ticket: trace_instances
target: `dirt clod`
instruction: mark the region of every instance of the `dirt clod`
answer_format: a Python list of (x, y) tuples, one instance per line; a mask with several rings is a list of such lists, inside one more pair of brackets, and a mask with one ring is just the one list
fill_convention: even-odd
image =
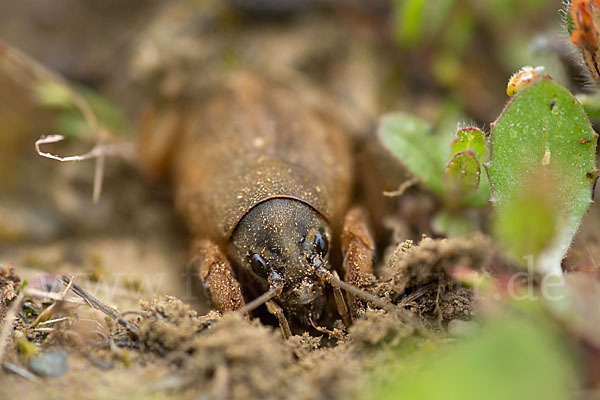
[(433, 239), (424, 237), (418, 245), (414, 245), (411, 240), (398, 245), (381, 271), (382, 281), (378, 290), (381, 295), (387, 295), (394, 301), (421, 316), (434, 316), (440, 322), (456, 319), (470, 319), (475, 311), (474, 296), (472, 291), (452, 279), (449, 274), (453, 267), (465, 267), (480, 271), (487, 268), (494, 250), (490, 240), (483, 235), (477, 234), (469, 237), (448, 239)]
[(290, 348), (286, 346), (279, 332), (263, 326), (256, 321), (250, 322), (235, 314), (226, 314), (215, 325), (194, 340), (192, 346), (192, 356), (185, 366), (186, 371), (193, 376), (196, 387), (210, 387), (213, 395), (218, 398), (244, 399), (253, 398), (285, 398), (289, 381), (287, 371), (292, 364), (293, 356)]
[(480, 270), (487, 266), (492, 248), (492, 244), (485, 236), (479, 234), (464, 238), (442, 239), (425, 238), (417, 245), (413, 245), (411, 240), (398, 246), (382, 271), (382, 278), (389, 281), (395, 293), (401, 294), (408, 288), (425, 285), (446, 276), (449, 269), (456, 266), (469, 267)]
[(211, 311), (206, 316), (201, 316), (188, 305), (173, 296), (163, 296), (153, 300), (151, 303), (144, 301), (139, 304), (146, 313), (139, 323), (139, 334), (141, 344), (147, 348), (162, 354), (166, 351), (174, 350), (189, 342), (201, 331), (216, 322), (220, 315), (217, 311)]

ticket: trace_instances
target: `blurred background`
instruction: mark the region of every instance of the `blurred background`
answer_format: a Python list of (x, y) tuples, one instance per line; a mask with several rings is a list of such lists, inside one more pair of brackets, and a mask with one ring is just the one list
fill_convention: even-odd
[[(162, 292), (177, 295), (204, 312), (211, 307), (182, 279), (188, 260), (188, 236), (173, 210), (168, 186), (144, 179), (134, 158), (112, 157), (106, 158), (103, 191), (98, 203), (92, 201), (95, 162), (62, 163), (37, 156), (33, 143), (41, 136), (57, 132), (68, 137), (65, 142), (44, 147), (63, 156), (86, 153), (94, 146), (98, 138), (56, 83), (66, 78), (91, 105), (116, 145), (134, 144), (139, 119), (146, 106), (193, 94), (206, 84), (237, 70), (256, 71), (323, 91), (337, 104), (344, 123), (355, 134), (366, 138), (374, 134), (379, 116), (395, 110), (413, 114), (437, 126), (473, 124), (487, 131), (506, 103), (506, 84), (511, 75), (525, 65), (542, 65), (553, 78), (576, 93), (587, 93), (591, 90), (564, 27), (563, 0), (178, 0), (0, 0), (0, 267), (13, 263), (20, 275), (32, 283), (37, 274), (86, 273), (95, 286), (88, 289), (111, 304), (130, 309)], [(586, 331), (577, 360), (571, 345), (537, 307), (526, 302), (515, 307), (518, 317), (505, 324), (498, 314), (489, 313), (496, 324), (485, 329), (479, 339), (440, 358), (432, 344), (418, 345), (421, 355), (412, 357), (413, 342), (377, 357), (371, 366), (385, 363), (377, 397), (392, 398), (403, 390), (408, 398), (420, 397), (424, 387), (433, 388), (428, 395), (434, 398), (470, 393), (470, 398), (506, 398), (520, 393), (522, 398), (565, 398), (573, 393), (569, 384), (598, 376), (597, 355), (597, 324), (578, 322), (565, 329)], [(429, 221), (438, 200), (423, 188), (416, 188), (396, 205), (412, 230), (400, 232), (380, 221), (391, 242), (436, 235)], [(567, 269), (597, 269), (600, 217), (593, 205), (565, 262)], [(414, 377), (406, 362), (424, 358), (440, 361)], [(600, 315), (585, 295), (575, 306), (583, 315)], [(367, 164), (358, 164), (366, 175), (372, 172)], [(587, 372), (577, 369), (586, 362), (591, 366)], [(589, 290), (595, 297), (600, 293), (595, 286)], [(497, 369), (485, 368), (494, 359)]]

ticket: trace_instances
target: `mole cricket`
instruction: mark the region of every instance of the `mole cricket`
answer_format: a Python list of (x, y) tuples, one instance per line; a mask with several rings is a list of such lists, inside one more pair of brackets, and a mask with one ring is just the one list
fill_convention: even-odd
[[(155, 178), (168, 177), (173, 185), (176, 206), (193, 236), (192, 252), (193, 266), (218, 311), (236, 311), (245, 314), (266, 303), (268, 311), (276, 316), (285, 338), (291, 335), (290, 321), (319, 329), (316, 324), (323, 314), (326, 303), (326, 283), (332, 286), (337, 311), (347, 327), (362, 307), (358, 297), (388, 309), (394, 306), (363, 290), (368, 275), (372, 274), (374, 245), (363, 209), (352, 206), (354, 167), (350, 135), (332, 118), (324, 113), (316, 102), (286, 84), (250, 74), (236, 74), (217, 85), (208, 88), (199, 96), (182, 99), (146, 113), (142, 120), (139, 145), (143, 171)], [(331, 252), (340, 250), (343, 256), (342, 267), (343, 281), (329, 260)], [(243, 294), (251, 282), (263, 293), (246, 304)], [(344, 300), (342, 289), (348, 293), (348, 304)]]

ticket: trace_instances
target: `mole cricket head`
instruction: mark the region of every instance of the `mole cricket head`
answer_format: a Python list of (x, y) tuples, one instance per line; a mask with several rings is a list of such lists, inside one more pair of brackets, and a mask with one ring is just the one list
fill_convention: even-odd
[(314, 271), (327, 259), (331, 234), (329, 226), (322, 215), (309, 205), (300, 201), (288, 198), (274, 198), (263, 202), (252, 208), (241, 220), (233, 233), (231, 240), (231, 253), (237, 263), (260, 278), (268, 281), (270, 285), (278, 283), (283, 284), (283, 291), (277, 298), (278, 302), (293, 316), (306, 324), (310, 324), (309, 316), (316, 320), (320, 317), (324, 303), (324, 284)]

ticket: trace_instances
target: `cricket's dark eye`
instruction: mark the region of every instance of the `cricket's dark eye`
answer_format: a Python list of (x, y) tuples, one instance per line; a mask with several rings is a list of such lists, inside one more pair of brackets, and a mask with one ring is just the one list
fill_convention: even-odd
[(252, 270), (258, 275), (264, 278), (268, 277), (267, 276), (267, 264), (266, 260), (259, 254), (255, 253), (250, 257), (250, 262)]
[(319, 255), (324, 256), (327, 254), (328, 250), (328, 242), (326, 236), (320, 233), (317, 233), (314, 240), (314, 245), (316, 250)]

